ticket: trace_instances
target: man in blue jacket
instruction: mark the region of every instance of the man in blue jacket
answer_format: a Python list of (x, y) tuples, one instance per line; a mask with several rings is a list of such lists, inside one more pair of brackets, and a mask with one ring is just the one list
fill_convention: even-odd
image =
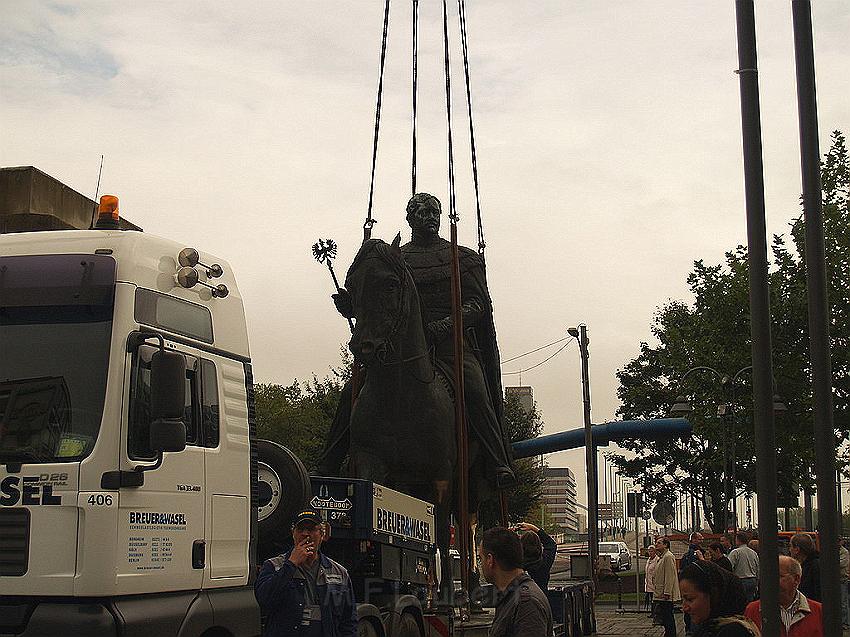
[(265, 561), (255, 583), (255, 594), (265, 621), (264, 637), (356, 637), (357, 617), (352, 584), (347, 570), (341, 565), (322, 554), (319, 549), (324, 538), (324, 528), (320, 514), (314, 509), (304, 509), (295, 516), (292, 532), (295, 547), (289, 552)]

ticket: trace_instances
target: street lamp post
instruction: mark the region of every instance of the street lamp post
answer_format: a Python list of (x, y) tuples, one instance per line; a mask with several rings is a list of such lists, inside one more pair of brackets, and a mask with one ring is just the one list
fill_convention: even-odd
[(569, 328), (568, 333), (578, 341), (581, 359), (581, 368), (585, 441), (585, 454), (587, 478), (588, 522), (588, 540), (592, 582), (594, 594), (597, 589), (598, 547), (598, 485), (596, 457), (596, 447), (593, 442), (589, 377), (589, 343), (586, 324), (581, 324), (576, 328)]

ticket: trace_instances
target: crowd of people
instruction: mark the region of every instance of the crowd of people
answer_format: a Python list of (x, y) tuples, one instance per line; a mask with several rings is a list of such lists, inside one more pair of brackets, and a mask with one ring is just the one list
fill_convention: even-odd
[[(664, 627), (664, 637), (677, 637), (674, 606), (681, 605), (686, 633), (695, 637), (758, 637), (761, 626), (758, 541), (742, 530), (734, 535), (735, 549), (726, 535), (708, 543), (700, 532), (691, 534), (688, 549), (677, 564), (667, 537), (659, 537), (649, 550), (645, 573), (646, 605), (652, 609), (656, 623)], [(321, 553), (324, 529), (319, 511), (305, 508), (292, 522), (293, 549), (264, 563), (256, 580), (255, 593), (266, 621), (264, 635), (279, 637), (356, 637), (357, 617), (352, 584), (345, 567)], [(550, 637), (553, 633), (553, 615), (545, 593), (556, 552), (555, 540), (533, 524), (522, 522), (510, 528), (495, 527), (484, 532), (476, 553), (483, 577), (498, 591), (493, 622), (490, 631), (492, 637)], [(780, 555), (778, 583), (782, 634), (787, 637), (806, 637), (823, 635), (820, 580), (820, 558), (814, 539), (807, 533), (796, 533), (789, 541), (789, 555)], [(850, 552), (842, 546), (839, 557), (843, 577), (842, 596), (845, 626), (850, 618), (847, 586), (850, 579)]]
[[(729, 536), (724, 534), (717, 540), (706, 542), (702, 533), (691, 533), (688, 549), (679, 561), (678, 569), (667, 538), (659, 538), (648, 551), (645, 581), (645, 604), (652, 610), (655, 621), (664, 627), (665, 637), (675, 637), (677, 633), (673, 607), (680, 602), (684, 616), (685, 634), (697, 637), (749, 637), (760, 634), (761, 612), (758, 589), (759, 575), (759, 540), (741, 530), (734, 535), (735, 549)], [(789, 541), (789, 555), (780, 556), (779, 570), (780, 616), (784, 635), (790, 637), (805, 637), (822, 634), (820, 575), (820, 556), (813, 537), (806, 533), (797, 533)], [(838, 558), (842, 575), (842, 608), (844, 627), (850, 626), (850, 606), (848, 598), (850, 581), (850, 552), (842, 545)]]

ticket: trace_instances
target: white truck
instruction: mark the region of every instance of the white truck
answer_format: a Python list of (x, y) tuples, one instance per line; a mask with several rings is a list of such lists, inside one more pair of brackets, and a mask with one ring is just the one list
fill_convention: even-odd
[[(451, 611), (435, 612), (428, 597), (437, 576), (432, 505), (359, 479), (309, 478), (300, 462), (285, 447), (256, 439), (251, 361), (242, 298), (229, 264), (216, 257), (140, 231), (107, 208), (93, 229), (85, 229), (93, 203), (37, 169), (0, 169), (0, 636), (121, 635), (212, 637), (259, 635), (261, 620), (252, 584), (261, 559), (276, 553), (289, 534), (288, 518), (307, 501), (322, 510), (332, 532), (326, 550), (349, 566), (357, 593), (360, 637), (431, 637), (486, 632), (487, 618), (463, 622)], [(578, 632), (579, 618), (565, 632)]]

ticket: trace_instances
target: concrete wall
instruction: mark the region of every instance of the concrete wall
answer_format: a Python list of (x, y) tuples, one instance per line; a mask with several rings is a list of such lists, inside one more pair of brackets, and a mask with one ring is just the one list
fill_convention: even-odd
[[(0, 233), (33, 231), (40, 230), (89, 229), (96, 203), (33, 166), (0, 168)], [(141, 230), (142, 229), (121, 218), (121, 229)]]

